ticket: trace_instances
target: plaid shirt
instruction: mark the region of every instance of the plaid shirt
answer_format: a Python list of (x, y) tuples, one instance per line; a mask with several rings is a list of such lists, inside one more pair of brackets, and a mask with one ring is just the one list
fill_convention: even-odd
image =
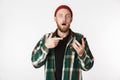
[[(82, 70), (86, 71), (92, 68), (94, 61), (94, 59), (89, 48), (87, 41), (85, 41), (85, 50), (83, 54), (82, 55), (78, 55), (74, 49), (73, 49), (71, 45), (74, 40), (81, 41), (81, 38), (84, 36), (78, 33), (76, 33), (70, 30), (70, 34), (71, 34), (68, 41), (65, 51), (63, 63), (62, 76), (62, 80), (82, 80), (82, 73), (81, 69)], [(32, 53), (32, 55), (31, 60), (34, 67), (37, 68), (42, 67), (40, 66), (45, 65), (45, 80), (55, 80), (55, 70), (56, 72), (55, 65), (55, 55), (54, 48), (52, 49), (48, 49), (45, 45), (45, 43), (50, 34), (50, 33), (46, 34), (40, 39), (40, 40), (35, 47)], [(53, 34), (53, 36), (56, 36), (55, 34), (56, 32), (56, 30)]]

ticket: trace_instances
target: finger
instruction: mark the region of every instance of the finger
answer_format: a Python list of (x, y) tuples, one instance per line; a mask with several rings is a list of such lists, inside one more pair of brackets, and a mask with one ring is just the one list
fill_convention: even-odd
[(50, 38), (52, 38), (53, 34), (54, 33), (50, 33), (49, 39)]
[(53, 39), (60, 41), (58, 40), (63, 40), (63, 38), (57, 37), (56, 37)]
[(81, 44), (76, 40), (74, 41), (77, 46), (80, 47), (81, 47)]
[(75, 41), (72, 45), (72, 46), (76, 51), (79, 47), (76, 45)]

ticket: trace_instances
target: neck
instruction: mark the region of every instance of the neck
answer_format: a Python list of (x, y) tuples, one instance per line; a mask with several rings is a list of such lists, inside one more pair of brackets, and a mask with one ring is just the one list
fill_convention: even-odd
[(61, 32), (58, 28), (57, 34), (58, 32), (58, 34), (61, 38), (65, 38), (69, 33), (69, 29), (67, 32)]

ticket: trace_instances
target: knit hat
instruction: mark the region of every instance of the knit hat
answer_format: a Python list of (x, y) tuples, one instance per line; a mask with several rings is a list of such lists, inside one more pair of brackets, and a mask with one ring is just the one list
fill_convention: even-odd
[(60, 7), (59, 5), (55, 11), (54, 16), (55, 18), (56, 16), (56, 15), (59, 10), (64, 8), (65, 9), (69, 10), (71, 14), (71, 18), (73, 15), (72, 11), (70, 7), (66, 5), (60, 5)]

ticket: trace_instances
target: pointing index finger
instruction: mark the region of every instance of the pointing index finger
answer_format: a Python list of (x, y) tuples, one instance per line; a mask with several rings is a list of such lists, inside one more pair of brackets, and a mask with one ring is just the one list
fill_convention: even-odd
[(63, 38), (57, 37), (53, 38), (56, 40), (63, 40)]

